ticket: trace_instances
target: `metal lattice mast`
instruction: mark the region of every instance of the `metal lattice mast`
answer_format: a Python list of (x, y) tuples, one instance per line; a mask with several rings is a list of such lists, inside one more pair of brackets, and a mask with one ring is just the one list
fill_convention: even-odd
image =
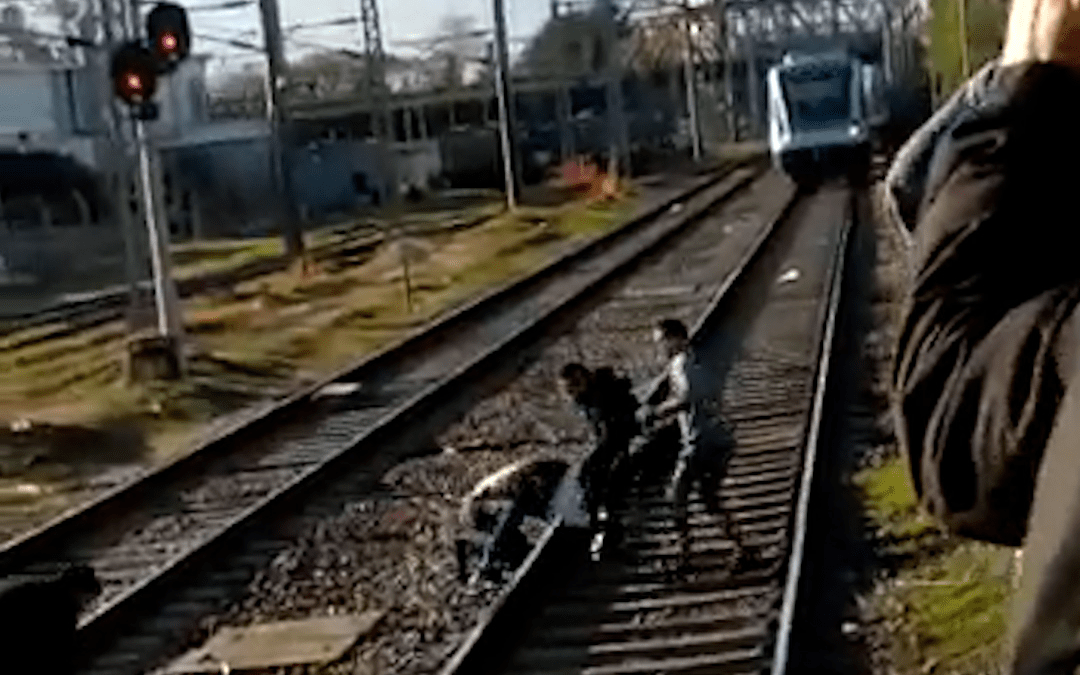
[[(363, 91), (373, 105), (373, 110), (380, 114), (382, 106), (378, 106), (386, 97), (385, 61), (378, 10), (375, 0), (360, 0), (360, 15), (363, 34), (366, 74)], [(375, 123), (376, 114), (373, 118), (373, 129), (375, 137), (382, 138), (388, 129), (378, 127), (387, 120), (381, 119)]]
[(384, 174), (389, 196), (394, 197), (397, 192), (397, 179), (394, 174), (390, 144), (394, 139), (394, 133), (390, 111), (389, 89), (386, 77), (386, 61), (376, 0), (360, 0), (360, 17), (363, 34), (365, 62), (365, 74), (363, 93), (368, 102), (371, 115), (371, 130), (374, 137), (380, 142)]

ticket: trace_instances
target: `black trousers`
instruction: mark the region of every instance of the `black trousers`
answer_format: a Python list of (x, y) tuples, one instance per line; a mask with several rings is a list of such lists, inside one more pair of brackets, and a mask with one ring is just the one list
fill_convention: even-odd
[(595, 527), (599, 509), (602, 505), (610, 514), (624, 502), (630, 478), (629, 472), (630, 466), (628, 455), (631, 440), (631, 436), (619, 436), (597, 447), (583, 468), (582, 474), (586, 501), (590, 517)]
[(731, 516), (722, 505), (720, 492), (731, 455), (730, 449), (711, 451), (700, 450), (681, 458), (677, 464), (671, 486), (676, 525), (678, 530), (680, 545), (684, 559), (689, 553), (690, 539), (690, 529), (688, 513), (689, 495), (695, 485), (709, 512), (721, 516), (726, 533), (741, 549), (743, 545), (743, 535)]

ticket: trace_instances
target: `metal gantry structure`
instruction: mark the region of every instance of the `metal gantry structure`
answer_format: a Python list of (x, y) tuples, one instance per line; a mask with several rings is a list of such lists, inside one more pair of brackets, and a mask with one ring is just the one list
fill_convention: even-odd
[[(762, 113), (760, 80), (769, 64), (779, 60), (787, 50), (842, 45), (855, 48), (881, 62), (887, 82), (892, 82), (898, 75), (920, 68), (915, 48), (927, 10), (922, 0), (710, 0), (703, 2), (680, 0), (617, 0), (619, 20), (630, 23), (640, 38), (663, 32), (684, 37), (670, 40), (678, 61), (690, 60), (685, 70), (696, 78), (704, 71), (716, 73), (714, 80), (723, 83), (725, 91), (715, 101), (729, 119), (727, 126), (733, 129), (736, 107), (750, 120), (753, 129)], [(560, 16), (591, 11), (596, 5), (594, 0), (555, 0), (552, 11)], [(744, 92), (741, 106), (736, 105), (733, 86)], [(687, 101), (696, 99), (694, 86), (688, 86)], [(683, 40), (690, 41), (689, 50)]]
[[(746, 126), (760, 131), (764, 109), (763, 77), (767, 68), (787, 50), (815, 45), (835, 48), (842, 41), (881, 61), (887, 82), (895, 82), (897, 74), (919, 70), (917, 43), (927, 9), (920, 0), (691, 0), (558, 0), (552, 3), (553, 22), (582, 27), (584, 44), (601, 37), (600, 19), (605, 5), (611, 4), (618, 29), (617, 62), (609, 73), (596, 72), (587, 64), (558, 63), (569, 56), (554, 57), (544, 73), (516, 74), (513, 85), (519, 93), (544, 90), (555, 93), (562, 120), (569, 102), (564, 88), (576, 82), (614, 80), (626, 72), (644, 44), (668, 44), (663, 68), (673, 72), (675, 81), (685, 81), (687, 72), (703, 83), (697, 92), (687, 91), (679, 97), (701, 108), (702, 117), (733, 132)], [(448, 91), (404, 92), (390, 96), (379, 66), (383, 57), (381, 36), (378, 31), (378, 13), (374, 0), (360, 0), (364, 19), (365, 54), (370, 63), (368, 85), (354, 97), (296, 102), (298, 114), (309, 120), (343, 120), (348, 117), (372, 115), (388, 103), (391, 110), (446, 106), (457, 100), (491, 100), (495, 92), (482, 85)], [(574, 152), (572, 135), (563, 132), (562, 155)], [(724, 135), (717, 130), (709, 130), (709, 139)], [(736, 126), (734, 117), (740, 117), (744, 123)]]

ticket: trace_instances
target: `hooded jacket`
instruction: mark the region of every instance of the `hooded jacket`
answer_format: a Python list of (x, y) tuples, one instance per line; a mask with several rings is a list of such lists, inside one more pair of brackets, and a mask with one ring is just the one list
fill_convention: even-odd
[(1062, 364), (1071, 362), (1072, 341), (1061, 337), (1076, 308), (1080, 279), (1074, 233), (1076, 214), (1074, 195), (1080, 187), (1080, 77), (1062, 67), (1045, 64), (1002, 68), (992, 61), (950, 98), (898, 153), (885, 181), (886, 209), (907, 242), (911, 272), (893, 373), (893, 409), (900, 448), (908, 457), (914, 488), (932, 513), (957, 534), (1002, 544), (1019, 545), (1024, 539), (1038, 468), (1070, 373), (1061, 371)]

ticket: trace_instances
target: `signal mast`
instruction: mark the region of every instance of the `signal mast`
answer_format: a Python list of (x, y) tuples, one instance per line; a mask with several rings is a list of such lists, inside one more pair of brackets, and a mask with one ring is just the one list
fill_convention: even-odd
[(139, 159), (139, 171), (144, 214), (149, 238), (157, 315), (158, 343), (155, 350), (168, 357), (168, 377), (181, 377), (184, 371), (183, 328), (177, 294), (172, 274), (169, 252), (169, 231), (162, 212), (162, 196), (154, 192), (155, 174), (144, 123), (158, 119), (159, 110), (153, 98), (157, 90), (159, 77), (173, 72), (189, 54), (191, 38), (186, 12), (183, 7), (169, 2), (160, 2), (149, 13), (146, 23), (146, 39), (131, 40), (118, 47), (112, 56), (110, 71), (114, 94), (131, 108)]

